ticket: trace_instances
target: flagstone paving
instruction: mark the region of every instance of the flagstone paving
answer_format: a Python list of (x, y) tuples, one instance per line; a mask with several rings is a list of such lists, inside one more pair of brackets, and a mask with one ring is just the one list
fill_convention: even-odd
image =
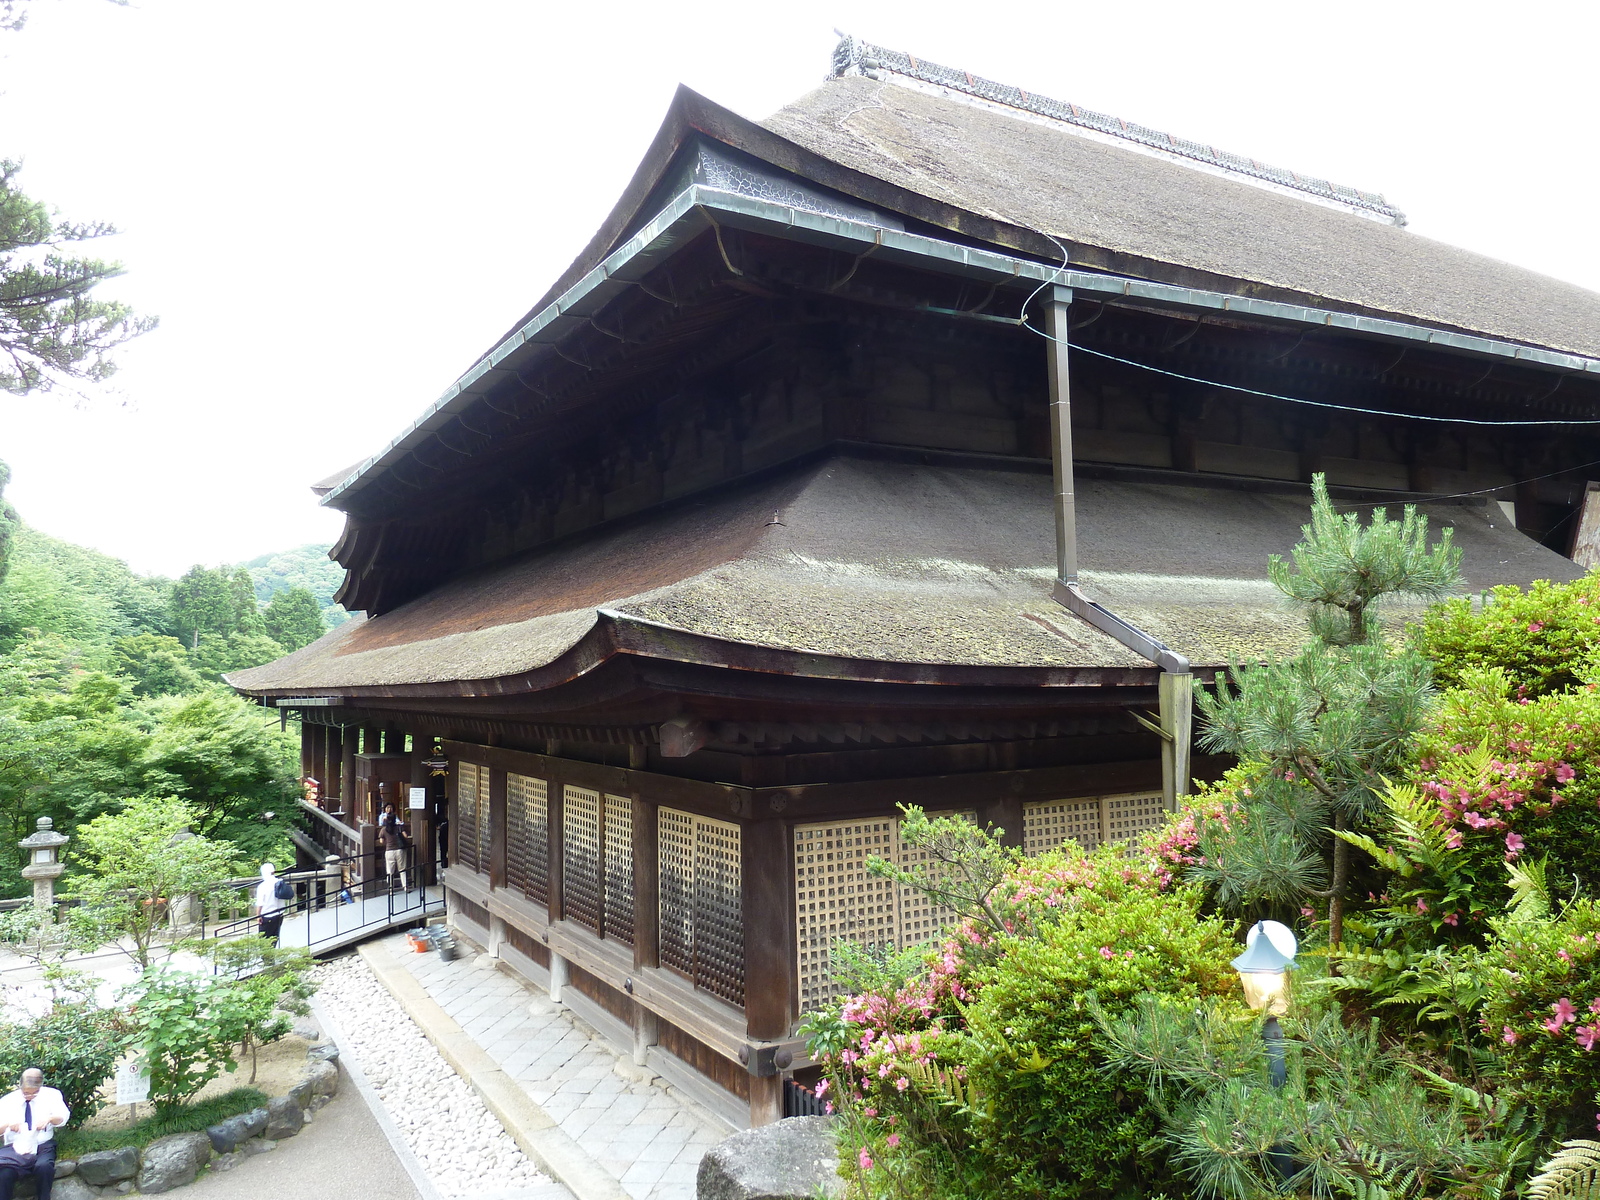
[(587, 1153), (613, 1176), (634, 1200), (694, 1200), (696, 1172), (705, 1151), (728, 1135), (658, 1083), (632, 1083), (616, 1074), (617, 1056), (598, 1036), (578, 1026), (563, 1008), (551, 1004), (543, 992), (503, 969), (477, 967), (469, 956), (446, 962), (436, 953), (407, 953), (403, 938), (383, 939), (395, 959), (418, 980), (432, 999)]

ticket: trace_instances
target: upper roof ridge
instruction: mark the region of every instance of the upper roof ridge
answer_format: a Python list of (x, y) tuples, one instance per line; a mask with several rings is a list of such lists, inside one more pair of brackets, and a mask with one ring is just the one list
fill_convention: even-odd
[(850, 74), (873, 75), (885, 72), (1047, 119), (1057, 121), (1207, 167), (1315, 197), (1402, 225), (1406, 223), (1405, 215), (1377, 193), (1367, 192), (1277, 167), (1070, 104), (892, 50), (843, 34), (833, 55), (830, 79)]

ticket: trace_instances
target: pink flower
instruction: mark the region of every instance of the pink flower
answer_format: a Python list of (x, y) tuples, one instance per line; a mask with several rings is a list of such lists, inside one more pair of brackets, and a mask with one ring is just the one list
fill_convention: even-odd
[(1600, 1015), (1600, 998), (1591, 1001), (1588, 1007), (1590, 1012), (1596, 1015)]
[(1111, 949), (1107, 946), (1102, 946), (1099, 951), (1100, 955), (1106, 960), (1110, 960), (1113, 956)]
[(1518, 1039), (1518, 1034), (1508, 1025), (1504, 1025), (1503, 1030), (1502, 1039), (1506, 1044), (1511, 1045), (1515, 1044)]
[(1562, 1022), (1556, 1018), (1550, 1018), (1542, 1022), (1543, 1027), (1554, 1036), (1560, 1036), (1563, 1028)]
[(827, 1091), (830, 1085), (830, 1081), (824, 1078), (818, 1081), (814, 1089), (814, 1095), (819, 1098), (823, 1097)]
[(825, 1102), (824, 1107), (825, 1113), (831, 1115), (834, 1111), (834, 1106), (831, 1101), (829, 1102)]
[(1525, 845), (1523, 838), (1513, 832), (1507, 834), (1505, 839), (1506, 849), (1506, 856), (1508, 860), (1516, 858)]
[(864, 1171), (871, 1170), (873, 1166), (873, 1160), (865, 1148), (859, 1151), (858, 1160), (860, 1168)]
[(906, 1091), (909, 1084), (909, 1078), (902, 1076), (895, 1079), (895, 1086), (898, 1091), (902, 1092)]
[(1576, 774), (1575, 769), (1565, 762), (1561, 762), (1558, 766), (1555, 773), (1555, 777), (1558, 783), (1564, 784), (1570, 782), (1574, 779)]
[(873, 1107), (869, 1107), (864, 1110), (867, 1117), (872, 1118), (878, 1115), (877, 1109)]
[(1600, 1037), (1600, 1024), (1586, 1026), (1579, 1026), (1575, 1031), (1578, 1044), (1583, 1051), (1591, 1051)]
[(1458, 916), (1454, 911), (1442, 917), (1444, 923), (1451, 926), (1457, 926), (1459, 922)]
[(1550, 1006), (1559, 1025), (1576, 1022), (1575, 1010), (1569, 998), (1563, 997)]
[(1529, 632), (1539, 633), (1543, 628), (1543, 623), (1539, 622), (1531, 622), (1527, 627)]
[(1461, 848), (1463, 844), (1463, 835), (1461, 831), (1457, 830), (1452, 830), (1446, 839), (1445, 843), (1447, 848), (1452, 850)]
[(891, 1148), (897, 1148), (900, 1143), (900, 1135), (897, 1133), (891, 1133), (886, 1139), (887, 1146)]
[(1566, 950), (1557, 950), (1557, 956), (1561, 959), (1570, 963), (1572, 961), (1570, 956)]
[(1425, 899), (1420, 896), (1416, 901), (1416, 908), (1419, 913), (1426, 913), (1429, 911), (1429, 907)]

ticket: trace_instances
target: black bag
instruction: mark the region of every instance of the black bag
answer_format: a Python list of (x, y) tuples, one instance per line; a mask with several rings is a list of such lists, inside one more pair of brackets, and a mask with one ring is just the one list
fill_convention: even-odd
[(0, 1171), (8, 1168), (23, 1172), (32, 1171), (37, 1161), (37, 1155), (32, 1153), (23, 1153), (19, 1151), (12, 1145), (0, 1146)]
[(292, 884), (285, 880), (279, 879), (276, 884), (273, 893), (275, 898), (281, 900), (291, 900), (294, 896), (294, 889)]

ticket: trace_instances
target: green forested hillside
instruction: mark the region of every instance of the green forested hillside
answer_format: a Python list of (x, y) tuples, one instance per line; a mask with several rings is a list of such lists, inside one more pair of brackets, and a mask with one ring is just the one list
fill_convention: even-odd
[(329, 545), (308, 544), (288, 551), (262, 555), (242, 564), (251, 574), (255, 582), (256, 597), (263, 604), (268, 603), (275, 594), (293, 587), (303, 587), (315, 597), (328, 627), (333, 628), (349, 619), (349, 614), (332, 600), (343, 579), (343, 569), (328, 558)]
[[(196, 566), (176, 580), (137, 575), (119, 560), (31, 529), (0, 501), (0, 694), (0, 842), (16, 843), (46, 814), (69, 836), (81, 824), (141, 796), (178, 796), (200, 814), (198, 831), (233, 843), (239, 873), (253, 873), (265, 857), (287, 866), (294, 859), (288, 835), (298, 790), (297, 727), (280, 730), (277, 714), (243, 702), (219, 681), (222, 673), (271, 660), (321, 635), (323, 602), (305, 583), (285, 575), (262, 606), (256, 577), (244, 568)], [(0, 853), (0, 897), (25, 894), (16, 854)], [(68, 844), (66, 890), (70, 892), (72, 849)], [(266, 564), (302, 553), (260, 559)]]

